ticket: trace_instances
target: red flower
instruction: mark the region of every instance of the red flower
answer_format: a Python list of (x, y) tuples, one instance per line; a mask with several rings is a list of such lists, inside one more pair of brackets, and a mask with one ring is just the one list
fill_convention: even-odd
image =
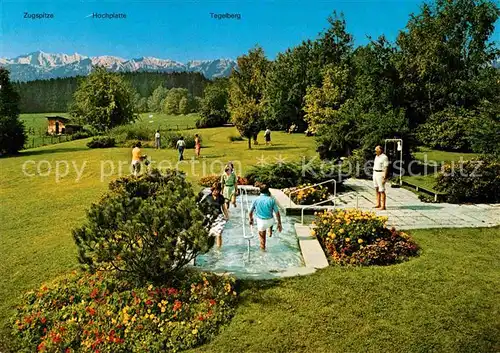
[(40, 351), (45, 351), (45, 344), (46, 343), (42, 342), (37, 346), (37, 350)]
[(47, 320), (46, 319), (45, 317), (42, 317), (40, 320), (41, 323), (44, 324), (45, 324)]
[(173, 311), (176, 311), (181, 309), (182, 305), (181, 301), (177, 300), (175, 300), (173, 307)]
[(56, 335), (52, 335), (52, 342), (56, 344), (60, 344), (58, 343), (62, 342), (62, 338), (60, 334), (54, 334)]
[(94, 308), (90, 307), (87, 307), (86, 310), (91, 316), (95, 315), (96, 312)]
[(154, 303), (152, 301), (148, 299), (145, 303), (146, 303), (146, 305), (150, 306)]
[(210, 299), (209, 302), (210, 306), (214, 306), (216, 303), (216, 301), (212, 299)]
[(178, 294), (178, 290), (174, 288), (169, 288), (167, 293), (169, 294), (167, 295), (174, 295)]
[(92, 299), (96, 298), (99, 292), (97, 288), (94, 288), (91, 293), (90, 296)]

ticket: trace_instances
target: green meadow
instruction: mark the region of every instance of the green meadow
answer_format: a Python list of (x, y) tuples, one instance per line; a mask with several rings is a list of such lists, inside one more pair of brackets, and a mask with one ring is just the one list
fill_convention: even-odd
[[(500, 256), (497, 250), (500, 246), (499, 228), (485, 229), (457, 229), (417, 230), (410, 232), (422, 247), (422, 255), (406, 263), (388, 267), (356, 268), (329, 267), (310, 276), (276, 281), (257, 282), (243, 281), (239, 284), (240, 300), (234, 319), (214, 340), (192, 352), (494, 352), (500, 350), (500, 325), (493, 318), (500, 316)], [(0, 313), (0, 343), (8, 331), (8, 320), (20, 294), (78, 266), (71, 230), (85, 221), (85, 210), (105, 192), (110, 181), (129, 172), (131, 148), (87, 149), (85, 139), (25, 150), (18, 156), (0, 159)], [(273, 146), (260, 144), (248, 150), (246, 141), (229, 142), (229, 138), (238, 134), (234, 127), (188, 130), (184, 134), (202, 134), (202, 158), (194, 160), (194, 150), (185, 151), (186, 161), (177, 164), (177, 152), (172, 149), (143, 149), (155, 165), (177, 167), (185, 172), (197, 190), (201, 175), (221, 172), (223, 164), (231, 160), (242, 175), (249, 166), (281, 160), (289, 161), (315, 155), (315, 139), (299, 134), (272, 133)], [(175, 119), (165, 116), (157, 119), (164, 127), (178, 125)], [(150, 124), (148, 113), (138, 124)], [(179, 117), (178, 124), (186, 124), (187, 117)], [(30, 116), (22, 116), (28, 122)], [(31, 118), (33, 125), (38, 120)]]

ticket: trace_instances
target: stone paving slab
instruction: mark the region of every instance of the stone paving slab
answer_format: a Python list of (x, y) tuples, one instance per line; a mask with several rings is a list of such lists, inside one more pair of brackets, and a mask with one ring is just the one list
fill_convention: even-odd
[[(485, 204), (461, 205), (444, 203), (434, 204), (425, 203), (419, 200), (416, 194), (408, 190), (401, 188), (387, 188), (387, 211), (381, 211), (373, 209), (375, 198), (373, 187), (371, 181), (358, 179), (348, 179), (343, 184), (357, 191), (359, 208), (372, 210), (379, 215), (388, 216), (390, 224), (401, 229), (434, 228), (457, 227), (474, 227), (495, 226), (500, 224), (500, 204)], [(339, 208), (352, 208), (356, 206), (356, 202), (355, 198), (340, 198), (343, 202), (338, 204)], [(361, 198), (369, 202), (360, 202)]]
[(304, 225), (295, 224), (295, 228), (305, 265), (307, 268), (311, 268), (318, 269), (328, 267), (328, 262), (324, 252), (321, 246), (316, 238), (311, 236), (309, 227)]
[[(337, 195), (335, 208), (358, 208), (375, 212), (378, 215), (387, 216), (389, 225), (402, 229), (460, 227), (487, 227), (500, 225), (500, 204), (477, 204), (463, 205), (444, 203), (433, 204), (420, 201), (417, 195), (411, 191), (403, 188), (395, 188), (387, 187), (387, 211), (375, 210), (375, 192), (371, 181), (359, 179), (348, 179), (343, 183), (354, 191)], [(296, 205), (280, 190), (273, 189), (272, 193), (276, 198), (281, 207), (289, 214), (301, 215), (302, 206)], [(315, 208), (306, 208), (304, 214), (314, 214)]]

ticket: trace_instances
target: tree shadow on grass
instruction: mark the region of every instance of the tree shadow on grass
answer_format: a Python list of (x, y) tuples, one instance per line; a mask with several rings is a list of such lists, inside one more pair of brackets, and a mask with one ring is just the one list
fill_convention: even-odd
[(9, 156), (3, 156), (6, 157), (17, 157), (34, 156), (48, 154), (58, 153), (71, 152), (87, 151), (91, 150), (87, 147), (69, 147), (71, 148), (65, 147), (67, 148), (56, 148), (37, 150), (28, 150), (22, 151), (18, 154)]
[(257, 148), (260, 150), (271, 151), (290, 150), (293, 149), (297, 149), (297, 147), (295, 146), (287, 146), (273, 145), (273, 146), (257, 145), (261, 148)]

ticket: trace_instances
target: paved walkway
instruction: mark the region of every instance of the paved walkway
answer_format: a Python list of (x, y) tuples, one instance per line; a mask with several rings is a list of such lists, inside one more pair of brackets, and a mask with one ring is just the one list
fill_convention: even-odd
[(381, 211), (375, 210), (375, 192), (371, 181), (358, 179), (347, 179), (344, 184), (355, 191), (338, 195), (336, 208), (353, 208), (357, 206), (362, 209), (375, 211), (379, 215), (389, 216), (389, 226), (394, 226), (400, 229), (435, 228), (468, 227), (482, 227), (500, 225), (500, 204), (461, 205), (444, 203), (423, 203), (416, 194), (403, 188), (395, 188), (387, 187), (387, 211)]

